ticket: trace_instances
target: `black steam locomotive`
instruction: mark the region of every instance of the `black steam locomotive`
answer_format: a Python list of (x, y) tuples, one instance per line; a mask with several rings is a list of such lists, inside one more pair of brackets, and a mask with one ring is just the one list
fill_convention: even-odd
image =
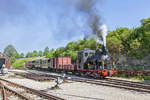
[(78, 62), (78, 66), (79, 68), (88, 69), (88, 64), (93, 65), (95, 65), (95, 68), (90, 68), (92, 69), (96, 69), (100, 66), (102, 66), (102, 61), (104, 63), (104, 67), (107, 68), (107, 63), (109, 59), (109, 57), (108, 57), (106, 48), (103, 46), (102, 49), (93, 50), (87, 49), (87, 48), (78, 52), (78, 59), (77, 57)]

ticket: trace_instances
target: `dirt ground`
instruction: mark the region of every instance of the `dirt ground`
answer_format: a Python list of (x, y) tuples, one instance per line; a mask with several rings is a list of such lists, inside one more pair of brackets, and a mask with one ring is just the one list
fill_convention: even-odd
[[(12, 73), (14, 72), (9, 72), (9, 75), (1, 76), (0, 77), (22, 85), (24, 85), (31, 88), (43, 91), (44, 92), (55, 95), (68, 100), (150, 100), (150, 94), (138, 92), (132, 91), (116, 88), (104, 86), (97, 85), (91, 84), (86, 83), (76, 82), (69, 81), (60, 85), (60, 89), (57, 89), (51, 90), (51, 88), (56, 85), (55, 81), (46, 81), (42, 82), (36, 81), (29, 79), (23, 78), (19, 76), (16, 76)], [(18, 72), (27, 72), (25, 71), (19, 71), (18, 69)]]

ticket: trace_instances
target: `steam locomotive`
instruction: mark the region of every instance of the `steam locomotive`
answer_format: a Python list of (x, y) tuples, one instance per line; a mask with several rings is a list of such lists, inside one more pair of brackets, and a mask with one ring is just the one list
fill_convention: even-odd
[(102, 49), (92, 50), (88, 49), (84, 49), (84, 50), (78, 52), (78, 57), (77, 62), (79, 71), (82, 73), (86, 74), (87, 76), (91, 76), (96, 78), (98, 77), (103, 78), (107, 76), (113, 76), (113, 75), (118, 73), (117, 69), (115, 68), (114, 67), (114, 62), (112, 63), (111, 64), (110, 59), (107, 52), (107, 50), (103, 45)]
[(30, 68), (42, 69), (57, 72), (69, 73), (77, 75), (92, 77), (97, 78), (103, 78), (107, 76), (114, 76), (112, 75), (117, 74), (118, 71), (110, 66), (108, 66), (108, 62), (109, 58), (107, 54), (107, 51), (104, 46), (102, 49), (92, 50), (86, 48), (86, 49), (79, 51), (78, 52), (77, 60), (76, 64), (72, 64), (71, 61), (71, 57), (64, 57), (48, 58), (50, 59), (45, 58), (41, 58), (36, 60), (26, 62), (26, 66)]

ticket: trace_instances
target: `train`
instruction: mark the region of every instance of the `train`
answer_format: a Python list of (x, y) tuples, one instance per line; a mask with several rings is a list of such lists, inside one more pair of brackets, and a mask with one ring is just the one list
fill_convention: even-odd
[(104, 48), (95, 50), (90, 50), (92, 49), (85, 48), (84, 50), (78, 51), (78, 54), (76, 63), (74, 64), (71, 63), (71, 57), (67, 57), (65, 56), (61, 57), (49, 58), (42, 58), (30, 61), (29, 60), (26, 64), (26, 67), (33, 69), (41, 69), (54, 72), (59, 72), (72, 74), (81, 76), (85, 76), (97, 78), (105, 78), (107, 76), (112, 76), (117, 74), (118, 72), (118, 70), (112, 66), (114, 66), (114, 63), (111, 64), (113, 65), (108, 64), (108, 57), (107, 52)]

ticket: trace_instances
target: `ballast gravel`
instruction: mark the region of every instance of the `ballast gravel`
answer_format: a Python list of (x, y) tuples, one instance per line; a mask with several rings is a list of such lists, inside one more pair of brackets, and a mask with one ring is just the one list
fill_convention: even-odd
[(85, 83), (77, 82), (68, 81), (67, 83), (63, 83), (59, 86), (60, 88), (61, 89), (57, 89), (51, 90), (51, 86), (52, 87), (56, 84), (55, 81), (47, 81), (43, 82), (35, 81), (30, 79), (14, 77), (5, 77), (5, 79), (19, 84), (24, 85), (31, 88), (43, 91), (43, 92), (47, 93), (63, 98), (67, 100), (150, 100), (150, 94), (146, 93), (144, 93), (132, 91), (127, 90), (123, 89), (116, 88), (104, 86), (97, 85)]

